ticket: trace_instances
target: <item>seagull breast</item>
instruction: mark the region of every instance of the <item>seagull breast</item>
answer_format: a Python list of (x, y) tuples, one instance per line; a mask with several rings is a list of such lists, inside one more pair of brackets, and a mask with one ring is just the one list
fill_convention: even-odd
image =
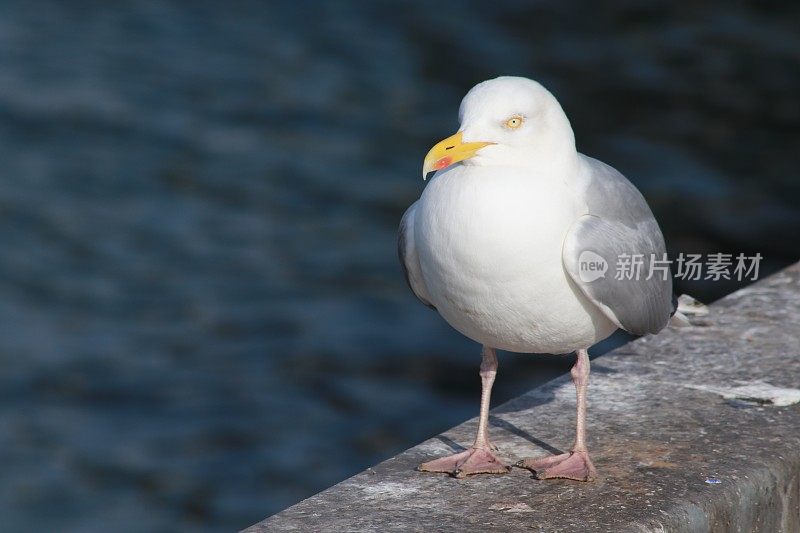
[(615, 329), (572, 285), (562, 266), (561, 252), (566, 233), (585, 207), (564, 182), (526, 168), (512, 167), (459, 165), (437, 174), (424, 192), (418, 204), (414, 225), (416, 248), (422, 273), (432, 304), (455, 329), (483, 344), (518, 352), (563, 353), (592, 344)]

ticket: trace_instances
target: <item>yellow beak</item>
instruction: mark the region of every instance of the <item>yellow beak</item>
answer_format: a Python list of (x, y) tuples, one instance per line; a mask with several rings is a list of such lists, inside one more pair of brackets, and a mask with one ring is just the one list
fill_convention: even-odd
[(425, 180), (428, 173), (446, 168), (453, 164), (467, 159), (473, 157), (481, 148), (495, 143), (488, 142), (462, 142), (463, 133), (459, 131), (455, 134), (439, 142), (429, 151), (424, 160), (423, 169), (423, 180)]

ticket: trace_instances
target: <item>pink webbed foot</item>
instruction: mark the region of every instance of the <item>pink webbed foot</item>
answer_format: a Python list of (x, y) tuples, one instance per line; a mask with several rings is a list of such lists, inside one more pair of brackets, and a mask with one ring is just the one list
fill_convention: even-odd
[(417, 470), (425, 472), (447, 473), (457, 478), (463, 478), (469, 475), (478, 474), (503, 474), (511, 470), (494, 453), (487, 449), (473, 447), (462, 452), (424, 463), (418, 466)]
[(542, 480), (546, 479), (559, 478), (568, 479), (587, 482), (592, 481), (596, 478), (596, 471), (587, 451), (581, 451), (579, 452), (571, 452), (542, 458), (528, 459), (523, 460), (517, 463), (516, 466), (528, 469), (534, 472), (536, 478)]

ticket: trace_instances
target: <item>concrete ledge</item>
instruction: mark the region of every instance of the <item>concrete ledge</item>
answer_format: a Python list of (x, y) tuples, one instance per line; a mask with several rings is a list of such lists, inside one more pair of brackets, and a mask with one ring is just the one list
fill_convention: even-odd
[[(515, 468), (509, 475), (475, 477), (459, 480), (443, 475), (417, 473), (414, 468), (421, 462), (471, 444), (477, 423), (474, 419), (456, 427), (249, 528), (247, 532), (282, 531), (715, 531), (800, 532), (800, 402), (800, 318), (800, 263), (723, 299), (693, 328), (663, 331), (660, 335), (637, 340), (593, 361), (589, 392), (589, 446), (602, 479), (590, 484), (559, 480), (537, 481), (528, 471)], [(508, 462), (569, 447), (573, 436), (575, 391), (566, 375), (493, 410), (491, 436)], [(476, 379), (476, 409), (480, 390)]]

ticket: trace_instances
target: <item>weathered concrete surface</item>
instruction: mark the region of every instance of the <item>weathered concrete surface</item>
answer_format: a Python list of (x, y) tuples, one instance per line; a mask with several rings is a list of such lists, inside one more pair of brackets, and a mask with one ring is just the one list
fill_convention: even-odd
[[(461, 480), (442, 475), (415, 472), (415, 465), (472, 443), (477, 420), (469, 421), (251, 527), (247, 532), (280, 531), (713, 531), (800, 532), (800, 406), (791, 399), (800, 387), (800, 264), (795, 266), (717, 302), (695, 328), (665, 331), (657, 336), (638, 340), (593, 361), (589, 392), (589, 445), (602, 480), (589, 484), (561, 480), (539, 481), (520, 468), (501, 476), (476, 476)], [(569, 447), (573, 435), (575, 392), (566, 375), (493, 410), (491, 435), (502, 456), (512, 464), (519, 459)], [(476, 376), (476, 411), (480, 385)]]

